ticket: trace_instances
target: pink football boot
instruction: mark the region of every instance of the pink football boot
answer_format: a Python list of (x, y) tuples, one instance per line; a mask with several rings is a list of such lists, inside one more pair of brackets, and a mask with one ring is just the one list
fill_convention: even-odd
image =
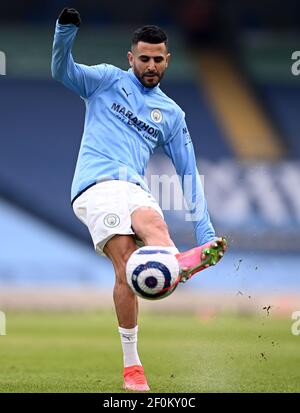
[(210, 241), (203, 245), (192, 249), (182, 253), (176, 254), (176, 257), (179, 263), (180, 269), (180, 275), (181, 277), (180, 282), (184, 282), (191, 278), (194, 274), (204, 269), (216, 264), (223, 256), (227, 248), (227, 242), (225, 238), (220, 237), (215, 240)]
[(126, 367), (124, 369), (124, 383), (123, 387), (125, 390), (138, 391), (149, 391), (150, 389), (145, 376), (143, 367), (138, 365), (132, 365), (134, 366)]

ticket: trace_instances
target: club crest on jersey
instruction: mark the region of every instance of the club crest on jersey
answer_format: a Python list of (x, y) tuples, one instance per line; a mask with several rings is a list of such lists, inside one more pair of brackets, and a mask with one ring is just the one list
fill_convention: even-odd
[(119, 225), (120, 221), (120, 219), (118, 215), (113, 213), (110, 213), (105, 216), (103, 220), (105, 225), (108, 227), (113, 228)]
[(153, 109), (151, 112), (151, 118), (154, 122), (159, 123), (162, 121), (162, 114), (160, 110), (158, 109)]

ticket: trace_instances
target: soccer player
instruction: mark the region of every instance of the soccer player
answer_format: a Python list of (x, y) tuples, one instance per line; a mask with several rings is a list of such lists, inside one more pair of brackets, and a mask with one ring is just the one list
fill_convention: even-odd
[[(74, 8), (64, 8), (58, 18), (54, 37), (52, 61), (52, 76), (79, 95), (86, 104), (85, 125), (73, 181), (71, 194), (73, 209), (76, 215), (89, 229), (96, 251), (108, 257), (112, 262), (115, 272), (115, 284), (113, 294), (123, 352), (124, 366), (124, 389), (146, 392), (149, 388), (137, 350), (138, 316), (138, 299), (127, 284), (125, 270), (127, 260), (137, 248), (137, 242), (142, 241), (139, 245), (164, 247), (176, 255), (181, 269), (182, 281), (190, 277), (196, 272), (216, 263), (221, 257), (226, 248), (226, 239), (216, 237), (208, 212), (196, 164), (193, 146), (185, 121), (184, 113), (178, 105), (161, 91), (159, 84), (169, 63), (170, 58), (166, 33), (157, 26), (145, 26), (136, 30), (133, 35), (131, 49), (128, 53), (129, 70), (125, 71), (108, 64), (89, 66), (75, 63), (71, 53), (72, 45), (81, 22), (80, 14)], [(171, 159), (182, 182), (185, 197), (191, 213), (195, 215), (194, 224), (198, 247), (180, 254), (171, 239), (161, 209), (151, 194), (143, 178), (148, 161), (154, 149), (160, 145)], [(186, 177), (190, 178), (191, 185), (183, 185)]]

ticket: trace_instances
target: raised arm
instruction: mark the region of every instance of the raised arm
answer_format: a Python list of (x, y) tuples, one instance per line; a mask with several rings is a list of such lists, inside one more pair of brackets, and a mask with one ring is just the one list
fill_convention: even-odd
[(56, 23), (52, 54), (51, 70), (53, 78), (61, 82), (67, 87), (84, 98), (88, 98), (101, 84), (105, 76), (108, 66), (103, 64), (94, 66), (87, 66), (82, 64), (78, 64), (74, 62), (71, 51), (76, 34), (81, 23), (81, 19), (79, 13), (74, 9), (65, 8), (60, 14)]
[(181, 178), (181, 183), (185, 200), (191, 214), (195, 230), (196, 237), (198, 245), (201, 245), (215, 238), (215, 232), (210, 220), (209, 214), (207, 209), (207, 205), (196, 162), (193, 145), (186, 124), (183, 113), (180, 113), (178, 123), (177, 121), (175, 132), (163, 148), (166, 154), (171, 158), (177, 173)]

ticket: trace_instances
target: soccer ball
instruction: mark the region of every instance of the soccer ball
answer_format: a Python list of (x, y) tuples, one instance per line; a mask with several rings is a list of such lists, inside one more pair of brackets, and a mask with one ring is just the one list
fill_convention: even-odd
[(134, 293), (143, 298), (153, 300), (161, 299), (166, 297), (172, 293), (176, 288), (178, 283), (176, 281), (179, 274), (179, 265), (175, 255), (163, 247), (149, 246), (145, 246), (133, 252), (128, 261), (126, 267), (126, 273), (127, 281)]

